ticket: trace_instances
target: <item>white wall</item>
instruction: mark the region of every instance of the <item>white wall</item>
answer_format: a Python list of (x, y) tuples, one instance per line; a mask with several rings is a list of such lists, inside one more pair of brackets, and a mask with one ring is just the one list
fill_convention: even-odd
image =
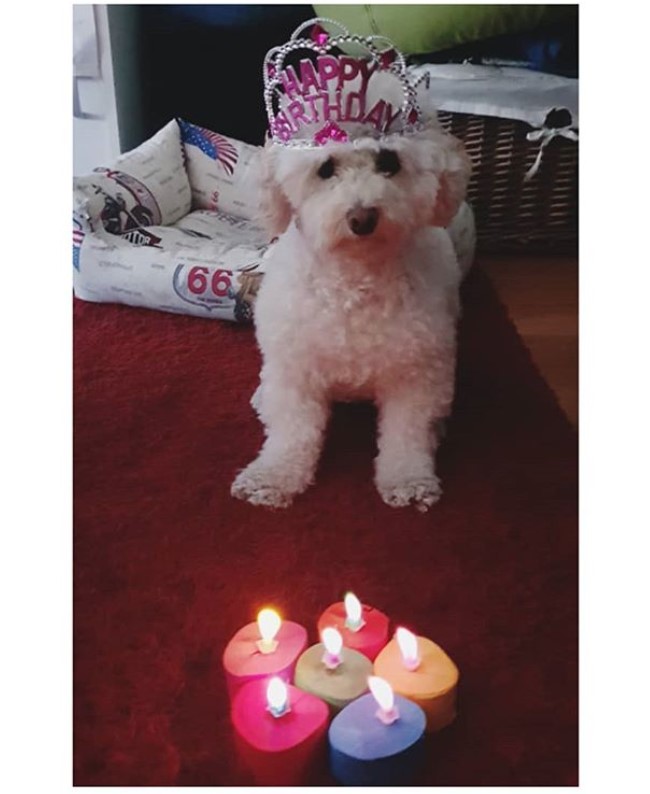
[(77, 95), (76, 114), (73, 120), (73, 175), (83, 175), (98, 166), (110, 162), (120, 151), (111, 47), (107, 8), (104, 4), (92, 6), (100, 61), (99, 76), (90, 78), (76, 78), (76, 89)]

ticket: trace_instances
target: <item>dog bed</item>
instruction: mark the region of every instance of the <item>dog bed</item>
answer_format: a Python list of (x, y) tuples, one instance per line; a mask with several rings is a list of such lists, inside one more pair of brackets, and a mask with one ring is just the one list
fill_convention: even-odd
[(270, 246), (266, 233), (253, 221), (255, 210), (250, 185), (257, 148), (178, 119), (172, 121), (136, 149), (120, 156), (114, 163), (74, 180), (73, 237), (73, 285), (76, 296), (86, 301), (120, 303), (166, 311), (243, 322), (252, 319), (252, 304), (263, 270), (264, 257)]

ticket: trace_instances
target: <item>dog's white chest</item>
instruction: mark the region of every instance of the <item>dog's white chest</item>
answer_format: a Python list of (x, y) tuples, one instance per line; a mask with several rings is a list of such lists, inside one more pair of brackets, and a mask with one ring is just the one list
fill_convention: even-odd
[(404, 278), (394, 280), (390, 287), (377, 289), (372, 283), (355, 285), (354, 289), (321, 288), (311, 292), (306, 291), (285, 337), (286, 348), (293, 348), (294, 360), (309, 361), (311, 374), (327, 385), (333, 397), (338, 399), (369, 398), (374, 396), (381, 381), (401, 376), (407, 377), (429, 365), (437, 343), (433, 306), (427, 307), (422, 295), (418, 296), (409, 282)]
[(256, 304), (257, 337), (267, 366), (271, 366), (299, 379), (312, 379), (328, 390), (335, 399), (373, 398), (382, 382), (421, 377), (426, 367), (432, 367), (441, 350), (447, 354), (454, 333), (455, 317), (452, 305), (457, 288), (435, 277), (436, 270), (425, 256), (413, 256), (413, 263), (399, 272), (386, 267), (384, 276), (377, 270), (358, 269), (352, 272), (339, 268), (308, 269), (298, 258), (284, 260), (279, 249), (266, 276)]

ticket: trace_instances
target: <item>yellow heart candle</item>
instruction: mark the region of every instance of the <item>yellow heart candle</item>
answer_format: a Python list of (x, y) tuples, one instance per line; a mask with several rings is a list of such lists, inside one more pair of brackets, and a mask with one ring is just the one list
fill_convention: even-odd
[(394, 639), (390, 641), (375, 659), (374, 668), (375, 674), (389, 682), (394, 691), (421, 706), (427, 717), (427, 732), (438, 731), (450, 724), (456, 718), (456, 697), (459, 674), (458, 668), (442, 648), (427, 638), (418, 637), (406, 629), (399, 628)]
[(372, 664), (366, 656), (352, 649), (343, 647), (343, 639), (340, 632), (331, 626), (323, 630), (321, 635), (322, 643), (313, 646), (305, 651), (298, 660), (295, 670), (294, 684), (298, 688), (315, 695), (328, 703), (333, 713), (338, 711), (367, 691), (367, 680), (372, 671)]

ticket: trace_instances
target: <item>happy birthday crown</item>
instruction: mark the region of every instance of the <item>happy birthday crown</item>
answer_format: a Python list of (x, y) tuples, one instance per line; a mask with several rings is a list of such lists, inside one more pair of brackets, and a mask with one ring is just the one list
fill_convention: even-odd
[[(271, 139), (277, 144), (302, 148), (320, 146), (330, 141), (348, 141), (354, 133), (375, 137), (416, 131), (420, 126), (422, 113), (417, 97), (417, 86), (428, 77), (426, 73), (416, 78), (408, 68), (404, 57), (387, 37), (351, 35), (342, 24), (326, 18), (315, 18), (301, 24), (285, 44), (272, 48), (263, 60), (264, 96)], [(353, 45), (364, 52), (364, 57), (331, 53), (342, 45)], [(286, 58), (299, 50), (308, 51), (311, 57), (302, 59), (297, 66), (285, 65)], [(389, 99), (391, 86), (398, 97)], [(334, 31), (328, 34), (323, 25)]]

